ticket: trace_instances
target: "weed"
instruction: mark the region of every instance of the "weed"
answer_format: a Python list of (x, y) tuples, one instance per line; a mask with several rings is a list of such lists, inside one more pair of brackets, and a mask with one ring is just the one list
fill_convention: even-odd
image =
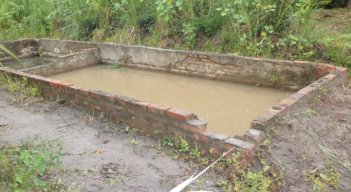
[(128, 55), (122, 55), (120, 59), (119, 58), (118, 62), (110, 63), (109, 65), (111, 69), (116, 70), (126, 70), (125, 66), (129, 60), (130, 59)]
[(162, 146), (167, 148), (171, 150), (172, 153), (174, 153), (176, 158), (181, 157), (182, 157), (187, 160), (197, 161), (195, 162), (200, 163), (205, 166), (208, 162), (208, 159), (204, 157), (203, 158), (204, 152), (200, 151), (198, 147), (196, 146), (192, 146), (188, 141), (181, 137), (167, 136), (162, 139), (161, 144)]
[(12, 191), (57, 191), (64, 190), (64, 186), (60, 184), (59, 179), (55, 173), (59, 165), (59, 159), (62, 154), (61, 151), (61, 144), (55, 141), (50, 141), (34, 138), (34, 139), (27, 141), (20, 145), (11, 145), (3, 146), (0, 150), (0, 189), (3, 191), (11, 190)]
[[(24, 77), (17, 79), (12, 78), (5, 72), (1, 73), (0, 74), (0, 86), (4, 86), (10, 90), (10, 91), (19, 93), (22, 97), (25, 96), (31, 96), (36, 97), (40, 95), (41, 91), (40, 87), (36, 85), (31, 85), (28, 80), (28, 78)], [(20, 63), (22, 62), (9, 50), (4, 46), (0, 43), (0, 50), (2, 50)], [(0, 67), (4, 66), (0, 62)]]
[[(212, 169), (213, 173), (218, 173), (222, 179), (217, 182), (217, 186), (221, 188), (224, 191), (275, 191), (282, 182), (281, 172), (277, 170), (275, 166), (270, 165), (265, 158), (262, 151), (265, 146), (261, 146), (261, 149), (255, 154), (251, 154), (251, 152), (237, 152), (228, 157), (221, 160)], [(168, 135), (160, 141), (161, 145), (170, 150), (171, 154), (175, 154), (175, 157), (184, 159), (185, 160), (189, 160), (197, 164), (204, 166), (208, 165), (211, 162), (215, 160), (208, 156), (203, 152), (199, 151), (196, 145), (192, 145), (186, 141), (181, 137)], [(255, 165), (255, 172), (250, 168), (254, 158), (258, 158), (259, 165)], [(257, 167), (261, 167), (261, 169), (257, 169)], [(225, 175), (225, 179), (221, 177)]]
[(307, 108), (309, 109), (306, 109), (304, 113), (306, 114), (304, 115), (308, 115), (306, 116), (311, 117), (317, 114), (317, 111), (316, 110), (312, 108)]
[(124, 70), (127, 68), (123, 67), (125, 66), (120, 63), (112, 63), (110, 64), (109, 65), (109, 66), (111, 69), (121, 71), (119, 70)]
[(1, 32), (0, 39), (10, 39), (22, 37), (58, 37), (79, 40), (111, 41), (128, 44), (141, 44), (159, 47), (186, 49), (209, 50), (236, 53), (243, 55), (274, 57), (296, 58), (296, 56), (311, 57), (315, 55), (306, 34), (312, 26), (310, 21), (314, 11), (325, 1), (306, 0), (290, 1), (268, 0), (238, 0), (234, 2), (230, 0), (198, 0), (194, 1), (174, 0), (119, 0), (115, 1), (103, 0), (86, 1), (80, 0), (75, 1), (65, 0), (60, 1), (54, 0), (39, 0), (34, 3), (28, 0), (4, 0), (0, 8)]
[(6, 74), (0, 74), (0, 85), (1, 85), (8, 89), (12, 92), (14, 93), (18, 93), (20, 97), (20, 99), (22, 99), (27, 96), (30, 96), (35, 97), (40, 96), (41, 92), (41, 90), (39, 86), (32, 84), (29, 82), (28, 78), (24, 77), (16, 79), (10, 77)]
[(270, 78), (270, 81), (274, 84), (276, 84), (278, 80), (278, 76), (276, 74), (272, 74)]
[(331, 187), (332, 187), (337, 190), (340, 182), (341, 174), (336, 171), (335, 168), (334, 168), (329, 165), (327, 165), (323, 167), (319, 167), (310, 172), (308, 176), (309, 181), (313, 184), (313, 191), (323, 192), (324, 191), (329, 191), (328, 188)]
[(216, 185), (223, 191), (230, 191), (231, 190), (231, 186), (229, 185), (229, 181), (227, 180), (220, 180)]
[(130, 143), (134, 145), (138, 145), (138, 141), (135, 140), (137, 139), (132, 139), (131, 138)]
[(125, 132), (129, 134), (131, 136), (135, 136), (138, 131), (138, 129), (136, 128), (132, 128), (128, 126), (125, 126)]

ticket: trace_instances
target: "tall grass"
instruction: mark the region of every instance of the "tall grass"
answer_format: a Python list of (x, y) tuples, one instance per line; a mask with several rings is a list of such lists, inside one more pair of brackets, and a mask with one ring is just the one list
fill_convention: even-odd
[(187, 0), (63, 0), (0, 0), (0, 25), (1, 33), (0, 39), (10, 39), (22, 37), (56, 37), (80, 40), (111, 41), (132, 44), (142, 44), (151, 46), (184, 49), (190, 49), (237, 53), (244, 55), (291, 58), (297, 55), (302, 55), (310, 52), (305, 33), (310, 32), (307, 27), (312, 12), (325, 1), (317, 0)]

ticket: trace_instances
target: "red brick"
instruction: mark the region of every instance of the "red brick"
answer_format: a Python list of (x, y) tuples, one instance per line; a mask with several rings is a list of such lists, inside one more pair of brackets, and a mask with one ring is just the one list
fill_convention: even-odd
[(203, 144), (208, 144), (209, 140), (210, 139), (206, 136), (200, 133), (199, 134), (197, 133), (193, 134), (188, 134), (188, 139), (192, 140), (190, 141), (195, 141), (200, 143)]
[(182, 128), (187, 130), (191, 132), (196, 132), (194, 133), (202, 132), (206, 131), (207, 127), (207, 123), (203, 121), (196, 119), (191, 119), (193, 120), (189, 120), (186, 124), (182, 125)]
[(203, 133), (199, 133), (198, 135), (197, 133), (197, 141), (201, 143), (208, 143), (209, 138), (205, 135)]
[(49, 85), (54, 86), (65, 86), (69, 87), (70, 86), (74, 84), (66, 83), (56, 80), (48, 79), (48, 81)]
[(151, 104), (148, 102), (141, 101), (137, 101), (132, 103), (135, 104), (137, 106), (139, 106), (143, 108), (143, 109), (147, 109), (147, 107)]
[(172, 108), (167, 111), (167, 114), (170, 118), (181, 121), (188, 121), (188, 120), (196, 118), (196, 115), (190, 112), (180, 109), (174, 108)]
[(148, 110), (153, 113), (164, 114), (166, 114), (167, 110), (168, 110), (172, 107), (171, 106), (167, 106), (155, 104), (151, 104), (148, 106)]

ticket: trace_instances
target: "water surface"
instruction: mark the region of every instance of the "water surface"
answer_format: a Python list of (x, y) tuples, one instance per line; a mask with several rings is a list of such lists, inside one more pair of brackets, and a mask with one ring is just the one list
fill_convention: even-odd
[(136, 69), (114, 70), (105, 65), (98, 65), (51, 76), (51, 78), (71, 83), (87, 88), (95, 89), (118, 94), (154, 103), (168, 105), (194, 112), (200, 119), (208, 122), (208, 131), (226, 134), (231, 136), (244, 134), (249, 128), (251, 121), (266, 110), (276, 104), (291, 93), (290, 92), (269, 88), (258, 87), (251, 85), (218, 81), (159, 72)]

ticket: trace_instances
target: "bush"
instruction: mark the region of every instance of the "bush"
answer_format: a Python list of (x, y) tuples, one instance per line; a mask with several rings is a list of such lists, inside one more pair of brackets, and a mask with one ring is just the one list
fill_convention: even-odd
[(349, 2), (349, 0), (331, 0), (331, 2), (326, 5), (325, 8), (331, 9), (332, 8), (346, 8), (348, 6)]
[(309, 23), (310, 17), (321, 1), (317, 0), (226, 0), (122, 0), (39, 0), (35, 1), (25, 0), (2, 0), (0, 8), (0, 28), (2, 32), (0, 39), (4, 39), (24, 37), (48, 37), (57, 36), (70, 39), (81, 40), (114, 41), (131, 44), (143, 44), (160, 47), (188, 49), (202, 49), (236, 53), (244, 55), (271, 57), (286, 57), (285, 52), (293, 49), (291, 59), (296, 55), (303, 54), (307, 51), (303, 46), (308, 45), (306, 33), (310, 32)]

